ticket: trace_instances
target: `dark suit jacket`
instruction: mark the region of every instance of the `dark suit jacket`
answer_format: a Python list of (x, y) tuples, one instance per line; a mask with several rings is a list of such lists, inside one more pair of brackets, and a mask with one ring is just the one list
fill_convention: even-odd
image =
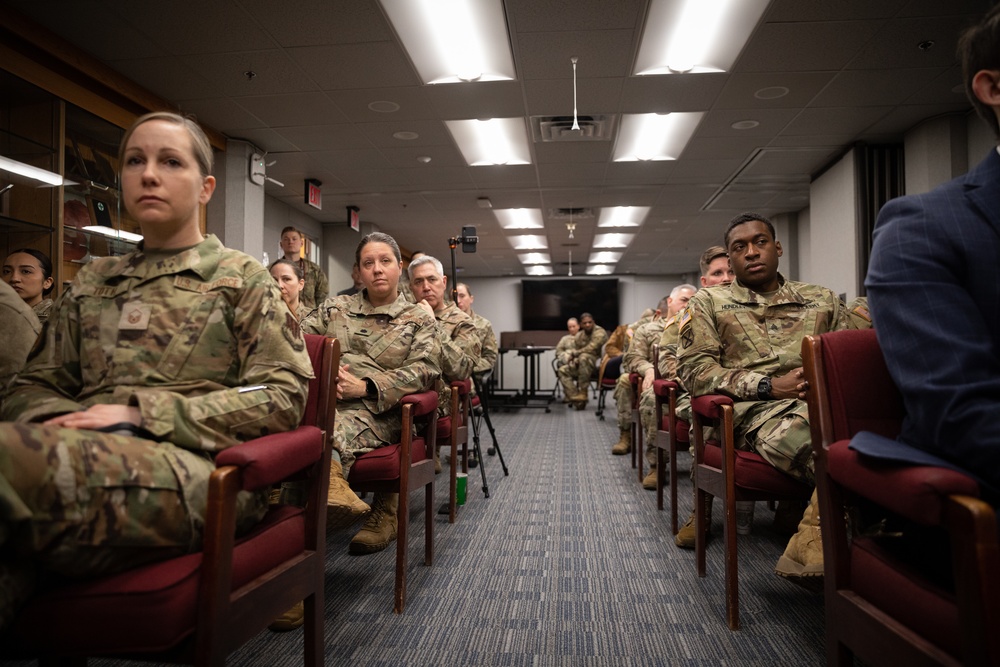
[(954, 462), (996, 488), (1000, 488), (1000, 156), (995, 149), (971, 172), (925, 194), (902, 197), (887, 203), (878, 216), (866, 285), (875, 329), (890, 372), (903, 395), (907, 413), (900, 440)]

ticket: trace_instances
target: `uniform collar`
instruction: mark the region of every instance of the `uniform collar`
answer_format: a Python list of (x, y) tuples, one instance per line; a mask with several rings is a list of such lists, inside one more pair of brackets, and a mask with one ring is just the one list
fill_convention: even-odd
[(779, 271), (778, 275), (779, 289), (771, 298), (767, 299), (740, 283), (738, 279), (734, 280), (730, 287), (730, 291), (734, 301), (745, 304), (762, 305), (772, 305), (784, 303), (803, 303), (807, 301), (799, 292), (794, 283), (785, 279)]
[(141, 244), (137, 249), (110, 262), (101, 264), (97, 269), (105, 278), (122, 277), (136, 277), (147, 279), (189, 271), (196, 273), (201, 279), (205, 279), (214, 272), (224, 247), (215, 235), (209, 234), (202, 242), (159, 261), (151, 261), (143, 251)]

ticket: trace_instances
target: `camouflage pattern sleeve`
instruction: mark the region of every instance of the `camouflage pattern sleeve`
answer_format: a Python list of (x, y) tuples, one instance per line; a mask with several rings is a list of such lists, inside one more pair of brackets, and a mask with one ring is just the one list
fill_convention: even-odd
[(29, 354), (24, 368), (11, 383), (0, 410), (0, 418), (4, 421), (39, 422), (59, 415), (81, 410), (85, 407), (74, 398), (81, 392), (82, 384), (79, 345), (80, 338), (78, 305), (73, 298), (75, 282), (57, 300), (35, 346)]
[(309, 334), (326, 335), (328, 329), (330, 318), (330, 310), (332, 306), (332, 299), (327, 299), (322, 302), (304, 317), (300, 321), (300, 328), (303, 334)]
[(313, 295), (313, 304), (317, 305), (325, 302), (329, 295), (329, 281), (326, 275), (319, 266), (313, 263), (312, 265), (315, 271), (315, 287)]
[(462, 380), (470, 376), (481, 349), (481, 343), (472, 320), (452, 304), (445, 307), (442, 318), (438, 323), (438, 333), (441, 346), (441, 376), (444, 381), (449, 383), (456, 380)]
[(498, 356), (498, 342), (491, 323), (481, 316), (476, 316), (474, 320), (481, 343), (481, 353), (474, 365), (473, 372), (483, 372), (491, 369), (495, 366)]
[(677, 355), (679, 328), (679, 316), (675, 315), (668, 320), (663, 330), (659, 340), (658, 370), (661, 378), (665, 380), (678, 381), (677, 362)]
[(850, 328), (857, 329), (869, 329), (873, 327), (872, 318), (869, 310), (867, 297), (857, 297), (846, 306)]
[(701, 289), (692, 297), (686, 309), (679, 314), (678, 376), (692, 396), (719, 393), (730, 396), (736, 400), (756, 400), (756, 387), (765, 374), (749, 371), (736, 360), (727, 359), (728, 367), (723, 364), (723, 350), (746, 347), (753, 349), (752, 333), (743, 330), (738, 321), (731, 319), (721, 333), (716, 311), (717, 305), (712, 295), (718, 290)]
[(643, 375), (649, 370), (653, 368), (652, 359), (652, 346), (659, 341), (660, 334), (663, 328), (663, 321), (651, 321), (638, 326), (635, 330), (630, 344), (623, 357), (623, 368), (625, 372)]

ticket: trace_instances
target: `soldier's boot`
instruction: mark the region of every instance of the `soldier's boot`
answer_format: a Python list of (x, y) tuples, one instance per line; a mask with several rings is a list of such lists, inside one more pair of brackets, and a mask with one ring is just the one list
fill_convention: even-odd
[(650, 490), (655, 490), (657, 485), (657, 468), (651, 468), (647, 475), (643, 478), (642, 483), (643, 489)]
[(377, 552), (386, 548), (397, 537), (397, 524), (398, 494), (394, 493), (376, 493), (371, 514), (366, 520), (362, 528), (351, 541), (349, 547), (349, 554), (368, 554)]
[(578, 392), (571, 379), (560, 378), (560, 382), (562, 386), (564, 395), (564, 403), (572, 405), (574, 398)]
[(280, 504), (281, 500), (281, 490), (280, 485), (276, 488), (272, 488), (269, 494), (269, 505), (275, 505)]
[(573, 398), (572, 407), (578, 410), (584, 410), (586, 407), (588, 399), (588, 393), (586, 387), (582, 390), (575, 390)]
[(612, 448), (611, 453), (614, 455), (623, 455), (628, 454), (631, 450), (631, 430), (622, 430), (620, 434), (620, 439)]
[(370, 512), (371, 508), (355, 494), (344, 477), (342, 465), (338, 459), (332, 458), (330, 469), (330, 480), (327, 505), (327, 528), (332, 529), (346, 527)]
[[(688, 519), (675, 536), (675, 545), (684, 549), (694, 549), (696, 545), (696, 515), (693, 510)], [(711, 499), (706, 504), (705, 522), (706, 526), (705, 538), (708, 539), (712, 518), (712, 507), (713, 503)]]
[(303, 625), (304, 619), (304, 602), (300, 601), (276, 619), (268, 626), (270, 630), (278, 632), (290, 631)]
[(798, 526), (798, 530), (789, 541), (784, 553), (779, 559), (774, 572), (780, 576), (792, 579), (815, 579), (824, 575), (824, 568), (818, 500), (815, 490)]

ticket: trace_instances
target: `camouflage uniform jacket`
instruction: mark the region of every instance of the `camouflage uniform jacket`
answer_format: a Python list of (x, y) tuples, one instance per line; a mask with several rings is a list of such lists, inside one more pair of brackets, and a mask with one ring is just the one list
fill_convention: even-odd
[(768, 299), (735, 282), (729, 287), (718, 286), (699, 290), (681, 314), (679, 330), (678, 371), (684, 385), (693, 396), (719, 392), (738, 401), (756, 401), (758, 383), (765, 377), (780, 376), (802, 366), (801, 345), (803, 336), (851, 327), (845, 306), (834, 292), (824, 287), (786, 280), (779, 274), (780, 288)]
[(572, 334), (565, 334), (556, 345), (556, 356), (561, 358), (575, 348), (575, 336)]
[(450, 414), (450, 404), (451, 392), (449, 384), (453, 381), (466, 379), (470, 376), (481, 350), (481, 343), (471, 318), (453, 304), (448, 304), (434, 314), (437, 320), (437, 329), (441, 352), (440, 366), (441, 376), (436, 386), (439, 396), (439, 411), (442, 416)]
[(498, 356), (498, 344), (493, 327), (490, 321), (472, 311), (470, 315), (480, 340), (481, 346), (481, 354), (475, 361), (473, 372), (476, 373), (482, 372), (492, 369), (496, 363)]
[(658, 368), (661, 379), (673, 381), (682, 384), (677, 376), (677, 352), (680, 314), (676, 314), (665, 322), (659, 342)]
[(638, 325), (634, 331), (631, 342), (623, 358), (623, 373), (636, 373), (642, 377), (649, 370), (653, 368), (653, 345), (659, 342), (664, 326), (663, 320), (654, 320)]
[[(434, 318), (421, 308), (399, 296), (391, 304), (375, 307), (368, 301), (366, 289), (354, 295), (331, 297), (300, 323), (304, 333), (316, 333), (339, 338), (342, 353), (341, 364), (350, 366), (350, 372), (357, 377), (371, 379), (377, 387), (377, 396), (339, 400), (337, 409), (362, 409), (381, 416), (397, 408), (403, 396), (430, 389), (440, 374), (438, 363), (440, 351)], [(370, 428), (385, 442), (391, 442), (398, 436), (399, 418), (386, 420), (376, 419), (369, 421)]]
[(22, 368), (42, 328), (32, 309), (24, 301), (7, 283), (0, 281), (0, 321), (2, 321), (3, 345), (0, 349), (0, 396), (8, 380)]
[(216, 452), (242, 441), (293, 428), (300, 422), (312, 369), (300, 330), (267, 270), (251, 256), (224, 247), (212, 234), (200, 243), (171, 255), (158, 252), (155, 260), (139, 249), (123, 256), (98, 259), (85, 266), (55, 305), (39, 342), (3, 404), (2, 419), (35, 422), (98, 404), (130, 405), (140, 408), (143, 427), (156, 438), (190, 450)]
[(32, 307), (33, 310), (39, 322), (44, 324), (48, 318), (54, 302), (51, 298), (43, 298), (39, 303)]
[(869, 310), (867, 297), (857, 297), (847, 305), (848, 314), (853, 328), (861, 330), (865, 329), (869, 329), (873, 327), (871, 315)]
[(582, 329), (574, 336), (574, 352), (577, 357), (588, 355), (595, 359), (599, 357), (602, 348), (608, 339), (608, 335), (605, 329), (595, 324), (594, 328), (589, 334)]

